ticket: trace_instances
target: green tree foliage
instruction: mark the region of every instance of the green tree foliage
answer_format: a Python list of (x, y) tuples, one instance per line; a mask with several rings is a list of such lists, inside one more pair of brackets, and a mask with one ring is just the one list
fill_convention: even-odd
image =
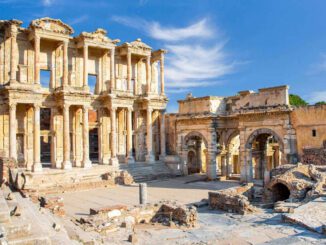
[(290, 104), (290, 105), (297, 106), (305, 106), (309, 104), (299, 96), (294, 94), (290, 94), (289, 98)]
[(326, 101), (318, 101), (320, 102), (316, 102), (315, 105), (326, 105)]

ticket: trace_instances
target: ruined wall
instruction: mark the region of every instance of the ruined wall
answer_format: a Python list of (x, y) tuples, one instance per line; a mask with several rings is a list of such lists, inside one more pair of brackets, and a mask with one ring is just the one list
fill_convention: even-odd
[[(303, 160), (304, 154), (308, 157), (309, 161), (314, 161), (315, 158), (319, 162), (321, 161), (317, 159), (319, 159), (324, 155), (320, 155), (320, 149), (322, 152), (323, 143), (326, 139), (326, 105), (322, 105), (318, 106), (310, 106), (295, 108), (291, 115), (291, 121), (296, 131), (297, 137), (297, 143), (300, 160)], [(323, 164), (326, 164), (326, 159), (322, 160)]]
[(194, 98), (189, 98), (185, 100), (178, 101), (179, 105), (179, 113), (183, 114), (194, 113), (214, 113), (221, 114), (225, 112), (225, 105), (226, 107), (225, 101), (223, 97), (207, 96), (208, 97)]
[(236, 103), (236, 106), (232, 109), (248, 108), (253, 107), (270, 106), (285, 105), (289, 105), (289, 101), (288, 88), (287, 86), (281, 86), (279, 87), (275, 87), (269, 88), (259, 89), (258, 93), (254, 93), (253, 91), (243, 91), (239, 92), (240, 98)]

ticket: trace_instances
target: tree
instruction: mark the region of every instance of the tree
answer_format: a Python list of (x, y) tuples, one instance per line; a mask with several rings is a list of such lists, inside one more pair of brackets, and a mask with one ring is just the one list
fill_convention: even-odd
[(318, 101), (320, 102), (316, 102), (315, 105), (326, 105), (326, 101)]
[(290, 105), (297, 106), (305, 106), (309, 104), (299, 96), (294, 94), (290, 94), (289, 99)]

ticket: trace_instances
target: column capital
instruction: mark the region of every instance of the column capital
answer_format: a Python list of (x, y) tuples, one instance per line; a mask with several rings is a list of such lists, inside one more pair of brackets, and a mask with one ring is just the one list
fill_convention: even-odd
[(39, 104), (35, 104), (37, 103), (33, 104), (33, 108), (37, 110), (40, 110), (41, 105)]
[(9, 105), (9, 109), (12, 110), (16, 110), (17, 104), (16, 102), (11, 102)]
[(147, 110), (149, 112), (153, 112), (154, 109), (150, 107), (147, 107), (146, 111)]
[(83, 105), (82, 108), (83, 112), (88, 111), (90, 107), (91, 106), (85, 105)]
[(128, 112), (132, 112), (133, 110), (133, 108), (131, 107), (127, 107)]
[(108, 109), (111, 111), (116, 111), (118, 107), (116, 106), (112, 106)]
[(68, 104), (64, 104), (62, 107), (63, 110), (66, 110), (70, 108), (70, 105)]

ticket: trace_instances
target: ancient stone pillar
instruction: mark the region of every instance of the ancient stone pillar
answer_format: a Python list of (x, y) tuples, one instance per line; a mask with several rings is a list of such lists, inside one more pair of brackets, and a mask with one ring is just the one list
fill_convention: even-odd
[(164, 89), (165, 87), (164, 82), (165, 84), (164, 77), (164, 55), (162, 52), (160, 62), (160, 79), (161, 91), (161, 95), (164, 95), (165, 94)]
[(135, 162), (133, 155), (132, 148), (132, 108), (128, 108), (127, 115), (127, 162), (130, 164)]
[(70, 120), (69, 109), (69, 105), (65, 104), (63, 107), (63, 119), (64, 123), (63, 128), (63, 136), (64, 152), (62, 168), (65, 169), (71, 169), (72, 167), (72, 165), (70, 159)]
[(132, 69), (131, 65), (132, 67), (131, 60), (131, 52), (128, 48), (127, 55), (127, 87), (128, 91), (131, 91), (133, 89), (132, 86), (131, 78), (132, 74)]
[(115, 49), (112, 48), (111, 51), (110, 56), (111, 54), (110, 59), (110, 85), (111, 93), (114, 88), (115, 90)]
[(89, 135), (88, 116), (88, 107), (84, 106), (83, 105), (82, 111), (83, 109), (83, 166), (84, 168), (88, 168), (92, 167), (91, 162), (89, 159)]
[(110, 111), (111, 121), (111, 157), (110, 162), (112, 166), (118, 166), (119, 164), (117, 157), (117, 149), (116, 128), (116, 113), (117, 109), (116, 107), (112, 107)]
[(86, 44), (84, 44), (83, 51), (83, 85), (84, 89), (87, 88), (88, 84), (88, 70), (87, 66), (88, 62), (88, 45)]
[(67, 86), (68, 84), (68, 40), (65, 40), (63, 43), (63, 86)]
[(154, 162), (155, 160), (153, 153), (152, 144), (152, 115), (153, 109), (148, 107), (147, 112), (147, 137), (146, 141), (147, 145), (147, 150), (146, 161), (150, 163), (150, 162)]
[(150, 72), (151, 68), (150, 61), (150, 56), (147, 56), (146, 59), (146, 75), (147, 89), (147, 93), (148, 95), (151, 91), (151, 79)]
[(40, 51), (40, 37), (36, 35), (35, 34), (34, 41), (34, 76), (35, 84), (40, 84), (40, 65), (39, 61)]
[(145, 183), (140, 183), (139, 186), (139, 200), (140, 204), (146, 204), (148, 199), (147, 198), (147, 184)]
[(222, 157), (221, 158), (221, 174), (222, 176), (226, 176), (227, 172), (227, 157), (226, 155)]
[(34, 105), (34, 141), (33, 139), (34, 144), (33, 155), (34, 157), (33, 172), (40, 172), (42, 171), (42, 167), (40, 159), (40, 117), (40, 106), (38, 105)]
[(10, 67), (10, 82), (16, 82), (17, 77), (16, 77), (18, 65), (17, 63), (18, 59), (18, 55), (17, 40), (17, 27), (16, 25), (12, 25), (11, 28), (11, 53), (10, 62), (11, 60)]
[(17, 156), (16, 141), (16, 107), (17, 107), (16, 103), (11, 103), (9, 106), (9, 116), (10, 132), (10, 136), (9, 140), (10, 146), (9, 156), (14, 159), (17, 160)]
[(233, 164), (231, 159), (232, 155), (231, 153), (227, 153), (226, 156), (227, 172), (227, 176), (230, 177), (231, 177), (233, 170)]
[(206, 162), (207, 166), (207, 177), (211, 180), (212, 180), (216, 179), (217, 175), (216, 152), (214, 151), (209, 150), (207, 154), (207, 158)]
[(164, 161), (166, 154), (166, 147), (165, 130), (165, 111), (163, 111), (162, 110), (160, 118), (161, 116), (160, 133), (160, 160), (163, 161)]

